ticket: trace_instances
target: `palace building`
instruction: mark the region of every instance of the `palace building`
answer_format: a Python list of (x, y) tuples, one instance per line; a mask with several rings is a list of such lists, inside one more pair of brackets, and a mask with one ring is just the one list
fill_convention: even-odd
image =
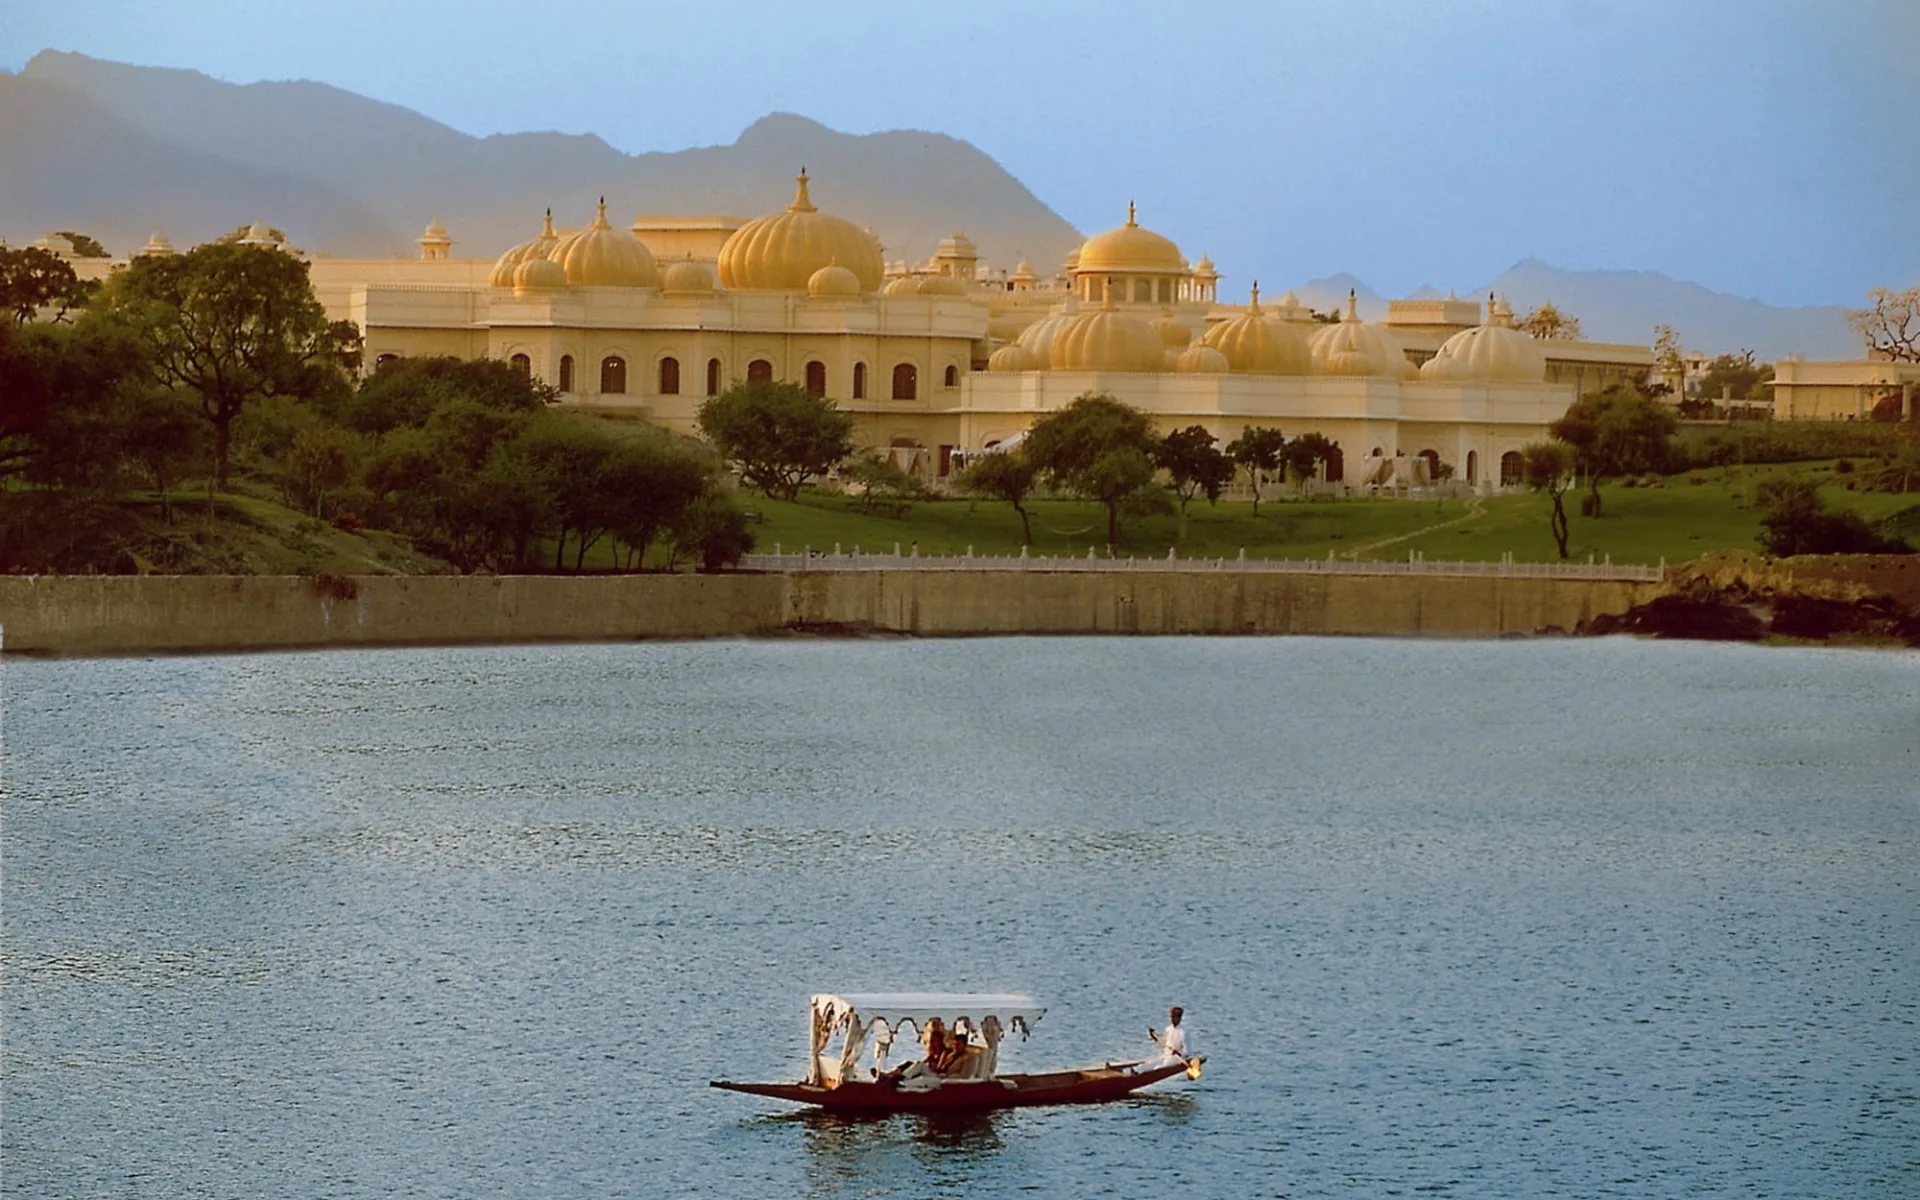
[[(1384, 323), (1360, 321), (1353, 302), (1330, 324), (1291, 297), (1263, 301), (1256, 283), (1245, 306), (1219, 302), (1219, 273), (1207, 257), (1191, 263), (1175, 242), (1140, 225), (1130, 205), (1126, 224), (1092, 237), (1048, 275), (1024, 260), (1009, 272), (987, 268), (963, 233), (945, 238), (923, 264), (889, 263), (871, 231), (817, 208), (804, 170), (788, 207), (756, 218), (647, 215), (616, 229), (603, 199), (584, 226), (557, 230), (551, 212), (528, 240), (494, 259), (455, 258), (453, 236), (436, 220), (423, 232), (418, 259), (310, 258), (312, 285), (331, 318), (351, 320), (364, 332), (367, 370), (397, 357), (428, 355), (500, 358), (554, 386), (565, 405), (627, 410), (675, 431), (694, 432), (699, 404), (738, 381), (788, 380), (854, 414), (857, 440), (937, 483), (960, 456), (1003, 444), (1085, 392), (1104, 391), (1148, 413), (1161, 431), (1199, 424), (1226, 442), (1251, 425), (1325, 434), (1342, 449), (1328, 474), (1354, 482), (1363, 462), (1372, 478), (1394, 465), (1402, 481), (1446, 474), (1482, 489), (1517, 483), (1519, 448), (1542, 438), (1577, 395), (1645, 377), (1654, 359), (1645, 347), (1537, 340), (1515, 328), (1504, 301), (1394, 300)], [(247, 238), (274, 244), (264, 224)], [(171, 252), (159, 237), (141, 253)]]

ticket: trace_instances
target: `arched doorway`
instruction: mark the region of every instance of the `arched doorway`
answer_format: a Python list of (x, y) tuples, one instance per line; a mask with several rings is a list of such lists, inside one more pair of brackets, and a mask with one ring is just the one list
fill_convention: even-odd
[(1466, 481), (1470, 486), (1478, 484), (1477, 451), (1470, 450), (1466, 458), (1466, 471), (1465, 475)]
[(894, 367), (892, 375), (892, 398), (896, 400), (917, 400), (917, 369), (912, 363), (899, 363)]
[(563, 355), (560, 360), (559, 367), (559, 390), (563, 393), (571, 393), (574, 389), (574, 358), (570, 355)]
[(747, 382), (751, 384), (762, 384), (771, 382), (773, 377), (773, 368), (769, 360), (761, 359), (750, 360), (747, 371)]
[(1427, 467), (1427, 477), (1430, 482), (1439, 483), (1441, 479), (1441, 460), (1436, 450), (1429, 448), (1420, 450), (1418, 456), (1426, 461)]
[(706, 380), (706, 394), (710, 397), (719, 395), (722, 370), (721, 360), (711, 357), (707, 365)]
[(511, 366), (518, 372), (524, 376), (531, 376), (531, 359), (526, 353), (515, 353), (509, 360)]
[(859, 400), (865, 399), (867, 394), (867, 365), (863, 362), (855, 362), (853, 371), (852, 399)]
[(624, 394), (626, 390), (626, 364), (623, 358), (617, 355), (609, 355), (602, 360), (600, 371), (600, 392), (604, 394)]
[(1509, 450), (1500, 457), (1500, 486), (1505, 487), (1517, 486), (1523, 482), (1524, 476), (1521, 453)]
[(805, 364), (805, 388), (808, 394), (815, 397), (825, 397), (827, 388), (826, 368), (823, 362), (810, 361)]
[(664, 395), (678, 395), (680, 391), (680, 365), (677, 358), (669, 356), (660, 360), (658, 373), (659, 394)]

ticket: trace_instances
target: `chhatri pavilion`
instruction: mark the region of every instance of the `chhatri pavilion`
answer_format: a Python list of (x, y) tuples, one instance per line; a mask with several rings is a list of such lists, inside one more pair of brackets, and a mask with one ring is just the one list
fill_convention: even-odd
[(1577, 395), (1644, 377), (1654, 361), (1647, 347), (1537, 340), (1515, 328), (1505, 301), (1394, 300), (1384, 323), (1360, 321), (1353, 301), (1329, 324), (1288, 295), (1274, 303), (1252, 286), (1247, 305), (1221, 304), (1216, 267), (1139, 224), (1130, 205), (1126, 224), (1092, 237), (1045, 276), (1024, 260), (1012, 272), (987, 270), (965, 235), (946, 237), (923, 264), (888, 263), (870, 230), (816, 208), (804, 170), (788, 207), (758, 218), (643, 216), (624, 229), (612, 225), (603, 199), (584, 228), (556, 229), (551, 213), (530, 239), (493, 260), (453, 258), (451, 234), (436, 220), (424, 231), (418, 259), (311, 258), (311, 280), (330, 317), (351, 320), (364, 332), (367, 370), (400, 356), (441, 355), (501, 358), (555, 387), (565, 405), (628, 410), (675, 431), (694, 432), (699, 405), (737, 381), (789, 380), (855, 414), (856, 440), (935, 482), (949, 473), (957, 455), (995, 447), (1086, 392), (1104, 391), (1148, 413), (1159, 430), (1201, 425), (1225, 442), (1252, 425), (1324, 434), (1342, 449), (1328, 475), (1353, 480), (1360, 462), (1414, 461), (1421, 480), (1448, 464), (1457, 480), (1485, 489), (1517, 481), (1519, 448), (1542, 438)]

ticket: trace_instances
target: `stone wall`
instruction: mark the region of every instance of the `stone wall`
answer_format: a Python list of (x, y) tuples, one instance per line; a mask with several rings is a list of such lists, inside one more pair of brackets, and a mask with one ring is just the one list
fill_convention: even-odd
[(1620, 613), (1658, 592), (1658, 584), (1522, 578), (1476, 578), (1214, 572), (1070, 573), (913, 570), (589, 577), (377, 576), (336, 579), (190, 576), (0, 577), (0, 632), (6, 652), (80, 655), (387, 645), (587, 641), (744, 636), (795, 628), (850, 628), (933, 636), (999, 634), (1324, 634), (1485, 637), (1572, 628), (1602, 613)]

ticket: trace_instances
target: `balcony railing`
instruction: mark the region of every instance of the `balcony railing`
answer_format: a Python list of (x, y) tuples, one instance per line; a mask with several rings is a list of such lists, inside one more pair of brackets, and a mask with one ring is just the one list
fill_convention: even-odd
[(788, 553), (777, 543), (772, 553), (747, 554), (740, 562), (741, 569), (770, 572), (845, 571), (1114, 572), (1263, 573), (1376, 576), (1399, 575), (1480, 578), (1537, 578), (1642, 582), (1661, 582), (1667, 565), (1613, 564), (1609, 557), (1578, 562), (1532, 563), (1514, 561), (1510, 555), (1496, 561), (1431, 561), (1414, 551), (1404, 560), (1367, 561), (1330, 557), (1323, 559), (1248, 558), (1243, 551), (1237, 557), (1179, 558), (1173, 550), (1166, 557), (1100, 556), (1090, 549), (1086, 556), (1033, 555), (1023, 549), (1018, 555), (924, 555), (896, 544), (890, 552), (844, 551), (837, 545), (827, 552), (807, 547)]

